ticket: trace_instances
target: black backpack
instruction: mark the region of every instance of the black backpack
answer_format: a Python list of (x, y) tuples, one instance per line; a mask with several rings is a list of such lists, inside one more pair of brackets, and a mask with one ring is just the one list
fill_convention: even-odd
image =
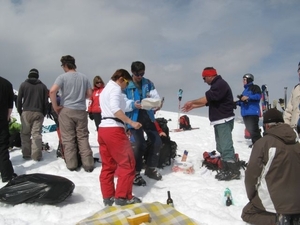
[(185, 130), (191, 130), (191, 127), (189, 117), (186, 115), (184, 115), (180, 117), (179, 124), (179, 128)]
[[(166, 133), (167, 136), (161, 136), (162, 144), (160, 151), (159, 159), (158, 168), (163, 168), (163, 167), (171, 165), (171, 159), (173, 159), (176, 157), (177, 153), (177, 143), (171, 140), (169, 136), (169, 129), (167, 125), (168, 121), (164, 118), (157, 118), (156, 120), (159, 124), (164, 133)], [(146, 152), (144, 156), (144, 160), (146, 161), (147, 159), (147, 155), (149, 151), (148, 148), (149, 150), (152, 146), (152, 144), (150, 140), (149, 139), (145, 141), (147, 146), (146, 148)]]
[(158, 123), (162, 130), (167, 136), (168, 138), (169, 136), (169, 129), (167, 125), (168, 121), (164, 118), (156, 118), (157, 123)]

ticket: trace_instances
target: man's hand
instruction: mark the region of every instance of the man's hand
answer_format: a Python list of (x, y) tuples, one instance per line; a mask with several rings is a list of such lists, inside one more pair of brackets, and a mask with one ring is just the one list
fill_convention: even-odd
[(141, 103), (139, 100), (135, 101), (134, 104), (135, 108), (140, 109), (142, 108)]
[(53, 106), (54, 111), (57, 113), (58, 116), (60, 112), (63, 107), (61, 106), (56, 106), (58, 107)]
[(142, 127), (142, 124), (141, 123), (132, 121), (130, 124), (134, 129), (138, 129)]
[(190, 101), (186, 102), (182, 108), (181, 107), (182, 112), (188, 112), (194, 108), (193, 105), (194, 104)]

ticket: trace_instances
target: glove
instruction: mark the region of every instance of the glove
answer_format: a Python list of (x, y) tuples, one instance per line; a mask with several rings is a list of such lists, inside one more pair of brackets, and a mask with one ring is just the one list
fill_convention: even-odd
[(89, 113), (89, 116), (90, 120), (94, 120), (94, 115), (91, 113)]

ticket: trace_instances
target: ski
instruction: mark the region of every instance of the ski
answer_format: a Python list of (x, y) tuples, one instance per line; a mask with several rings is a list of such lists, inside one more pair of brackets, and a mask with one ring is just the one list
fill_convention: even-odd
[(196, 127), (192, 128), (188, 130), (181, 129), (177, 128), (179, 129), (173, 129), (169, 131), (171, 132), (176, 132), (189, 131), (193, 130), (200, 129), (200, 127)]
[(182, 89), (179, 89), (178, 94), (178, 99), (179, 103), (178, 110), (178, 114), (177, 127), (179, 130), (179, 122), (180, 116), (181, 104), (180, 106), (181, 103), (183, 91)]
[(268, 89), (266, 84), (265, 84), (261, 86), (262, 94), (261, 103), (262, 111), (263, 115), (270, 107), (269, 102), (269, 96)]

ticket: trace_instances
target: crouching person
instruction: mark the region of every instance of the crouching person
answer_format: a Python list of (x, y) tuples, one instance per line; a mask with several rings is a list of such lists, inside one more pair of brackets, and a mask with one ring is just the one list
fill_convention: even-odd
[(288, 124), (284, 124), (282, 113), (275, 109), (270, 109), (263, 115), (263, 121), (266, 129), (265, 136), (257, 141), (254, 145), (245, 174), (245, 185), (248, 198), (250, 202), (244, 207), (242, 214), (242, 218), (245, 222), (258, 225), (291, 224), (300, 224), (296, 222), (299, 218), (297, 214), (300, 214), (300, 197), (299, 193), (300, 187), (299, 173), (300, 169), (300, 145), (297, 133)]

